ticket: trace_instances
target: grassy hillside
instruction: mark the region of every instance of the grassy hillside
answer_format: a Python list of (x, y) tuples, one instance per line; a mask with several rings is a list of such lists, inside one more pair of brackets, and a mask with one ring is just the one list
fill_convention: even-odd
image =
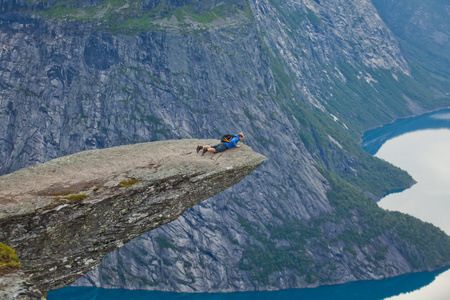
[[(55, 1), (40, 1), (22, 10), (24, 12), (30, 12), (50, 19), (70, 21), (81, 21), (98, 22), (99, 27), (109, 31), (124, 33), (133, 33), (172, 27), (187, 30), (191, 30), (205, 28), (209, 28), (213, 22), (220, 22), (233, 17), (242, 19), (249, 18), (251, 15), (247, 2), (233, 1), (222, 2), (217, 5), (194, 5), (187, 1), (179, 3), (166, 0), (160, 1), (154, 6), (146, 6), (142, 0), (128, 0), (124, 1), (112, 0), (104, 0), (95, 5), (80, 5), (79, 1), (73, 0), (59, 0)], [(36, 5), (40, 2), (44, 2), (47, 5)]]
[(412, 69), (412, 76), (424, 86), (435, 92), (423, 101), (429, 101), (428, 106), (435, 106), (433, 101), (438, 100), (437, 106), (444, 105), (448, 106), (450, 102), (450, 51), (447, 50), (450, 48), (450, 30), (449, 5), (448, 1), (442, 0), (432, 0), (428, 1), (412, 0), (401, 0), (397, 1), (381, 0), (372, 0), (380, 15), (396, 36)]

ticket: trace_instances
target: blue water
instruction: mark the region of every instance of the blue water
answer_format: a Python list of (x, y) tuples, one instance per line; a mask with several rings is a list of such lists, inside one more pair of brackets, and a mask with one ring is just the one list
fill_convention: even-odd
[(440, 274), (446, 270), (439, 270), (441, 271), (409, 274), (389, 279), (374, 281), (362, 281), (339, 285), (325, 286), (309, 289), (295, 289), (276, 291), (252, 292), (224, 293), (208, 293), (194, 294), (163, 292), (146, 291), (138, 290), (134, 291), (128, 290), (111, 290), (92, 287), (67, 287), (54, 291), (48, 292), (48, 299), (51, 300), (61, 299), (66, 300), (91, 300), (95, 299), (122, 300), (142, 299), (149, 300), (157, 299), (178, 300), (256, 300), (291, 299), (311, 299), (358, 300), (362, 299), (367, 300), (383, 299), (403, 293), (407, 293), (418, 289), (431, 283)]
[[(294, 299), (311, 300), (330, 299), (341, 300), (363, 299), (367, 300), (392, 298), (397, 299), (432, 299), (450, 299), (450, 268), (432, 272), (427, 272), (405, 275), (393, 278), (375, 281), (362, 281), (339, 285), (321, 287), (309, 289), (296, 289), (277, 291), (227, 293), (209, 293), (193, 294), (147, 291), (138, 290), (134, 291), (128, 290), (113, 290), (91, 287), (67, 287), (48, 293), (48, 300), (69, 300), (74, 299), (81, 300), (96, 299), (101, 300), (164, 299), (173, 300), (177, 299), (196, 300), (233, 300), (246, 299), (253, 300)], [(412, 132), (417, 132), (428, 129), (450, 128), (450, 110), (444, 110), (417, 117), (399, 120), (391, 124), (366, 132), (362, 139), (362, 147), (371, 154), (376, 155), (385, 143)], [(401, 139), (397, 147), (405, 147)], [(440, 157), (432, 157), (437, 161)], [(395, 164), (395, 161), (385, 158)], [(408, 166), (402, 167), (408, 171)], [(434, 142), (427, 140), (427, 144)]]
[(383, 145), (389, 140), (407, 133), (416, 131), (433, 129), (450, 128), (450, 109), (444, 109), (439, 111), (425, 114), (415, 117), (400, 119), (394, 122), (365, 132), (362, 138), (361, 147), (367, 152), (373, 155), (375, 155), (381, 147)]

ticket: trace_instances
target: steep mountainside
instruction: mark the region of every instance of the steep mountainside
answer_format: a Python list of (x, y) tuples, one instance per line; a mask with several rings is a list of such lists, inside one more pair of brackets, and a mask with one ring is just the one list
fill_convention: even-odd
[(390, 191), (407, 187), (414, 181), (401, 171), (363, 152), (358, 145), (361, 130), (407, 115), (446, 105), (449, 100), (443, 85), (424, 85), (414, 75), (414, 68), (370, 1), (280, 1), (276, 0), (224, 1), (191, 0), (183, 1), (100, 1), (12, 1), (2, 2), (0, 41), (3, 45), (0, 51), (0, 172), (5, 173), (56, 157), (84, 150), (151, 140), (192, 137), (205, 138), (218, 137), (227, 132), (245, 132), (244, 141), (269, 158), (268, 162), (234, 187), (188, 211), (176, 221), (130, 242), (106, 258), (101, 266), (77, 284), (183, 291), (216, 291), (253, 290), (311, 286), (385, 277), (442, 266), (450, 261), (450, 240), (442, 231), (408, 216), (383, 211), (372, 201)]
[[(414, 77), (419, 78), (424, 85), (432, 88), (436, 94), (432, 97), (433, 101), (437, 98), (450, 94), (450, 81), (449, 77), (450, 61), (450, 53), (448, 50), (450, 46), (450, 24), (449, 20), (450, 10), (450, 4), (446, 0), (419, 1), (415, 0), (411, 1), (403, 0), (398, 1), (382, 0), (372, 0), (379, 13), (396, 36), (403, 50), (405, 56), (411, 63)], [(448, 102), (443, 104), (448, 106)]]

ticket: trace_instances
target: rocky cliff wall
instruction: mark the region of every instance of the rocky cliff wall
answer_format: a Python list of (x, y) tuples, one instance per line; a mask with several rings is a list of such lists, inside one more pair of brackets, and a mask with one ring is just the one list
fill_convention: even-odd
[(204, 140), (179, 140), (138, 144), (83, 152), (63, 157), (0, 177), (0, 241), (14, 248), (21, 261), (24, 274), (30, 277), (29, 282), (44, 291), (64, 286), (98, 265), (105, 254), (118, 248), (137, 236), (175, 220), (187, 209), (237, 183), (262, 163), (267, 158), (252, 151), (250, 147), (244, 145), (217, 155), (196, 153), (196, 145), (217, 142)]
[[(120, 13), (128, 8), (109, 6), (113, 11), (98, 9), (92, 17), (86, 10), (61, 9), (57, 7), (34, 8), (26, 13), (12, 12), (1, 14), (0, 85), (0, 172), (5, 173), (79, 151), (154, 140), (191, 137), (200, 138), (220, 137), (223, 133), (244, 131), (246, 143), (271, 159), (229, 191), (189, 211), (178, 220), (136, 240), (107, 257), (101, 267), (77, 283), (109, 287), (139, 288), (182, 291), (220, 291), (253, 290), (313, 286), (362, 279), (377, 279), (445, 264), (447, 236), (407, 218), (398, 218), (409, 227), (426, 231), (430, 237), (426, 247), (410, 239), (406, 233), (396, 230), (390, 215), (377, 210), (362, 191), (376, 199), (388, 191), (407, 187), (413, 181), (400, 171), (365, 154), (357, 147), (357, 138), (363, 129), (411, 112), (400, 87), (392, 86), (392, 78), (398, 77), (399, 86), (408, 76), (410, 68), (392, 35), (369, 2), (315, 1), (248, 1), (243, 8), (225, 0), (226, 13), (217, 8), (213, 14), (203, 14), (179, 6), (162, 14), (159, 9), (134, 14)], [(422, 109), (422, 102), (411, 96), (412, 106)], [(335, 182), (334, 176), (346, 178)], [(437, 253), (431, 253), (427, 247), (436, 249)]]

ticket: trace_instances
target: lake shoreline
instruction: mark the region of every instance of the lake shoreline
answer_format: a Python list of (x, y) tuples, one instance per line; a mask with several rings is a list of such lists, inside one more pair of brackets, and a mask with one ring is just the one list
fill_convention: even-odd
[(359, 138), (360, 139), (359, 143), (361, 144), (362, 140), (362, 138), (366, 132), (383, 127), (394, 123), (401, 120), (410, 119), (417, 117), (423, 116), (428, 114), (432, 114), (438, 112), (442, 110), (450, 109), (450, 105), (446, 107), (442, 107), (434, 109), (424, 111), (420, 113), (409, 115), (410, 116), (398, 117), (396, 118), (390, 122), (381, 124), (381, 125), (370, 127), (364, 130), (362, 134), (361, 133)]

